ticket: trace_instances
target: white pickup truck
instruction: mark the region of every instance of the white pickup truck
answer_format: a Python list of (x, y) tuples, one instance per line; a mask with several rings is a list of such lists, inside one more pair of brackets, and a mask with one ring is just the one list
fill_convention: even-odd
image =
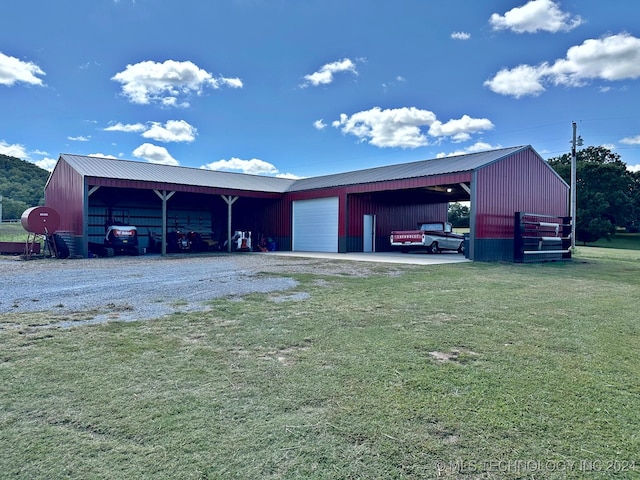
[(392, 231), (390, 235), (390, 242), (392, 247), (399, 248), (403, 253), (407, 253), (413, 249), (425, 249), (430, 253), (437, 253), (444, 250), (450, 250), (464, 253), (464, 236), (459, 234), (453, 233), (451, 223), (447, 222), (419, 222), (417, 230)]

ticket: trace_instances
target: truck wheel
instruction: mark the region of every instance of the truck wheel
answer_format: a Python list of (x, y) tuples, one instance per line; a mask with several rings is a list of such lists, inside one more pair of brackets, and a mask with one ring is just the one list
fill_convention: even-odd
[(436, 242), (434, 242), (429, 246), (428, 251), (429, 253), (433, 253), (434, 254), (439, 252), (438, 243)]
[(464, 244), (464, 242), (462, 242), (457, 250), (459, 252), (457, 253), (463, 254), (465, 253)]

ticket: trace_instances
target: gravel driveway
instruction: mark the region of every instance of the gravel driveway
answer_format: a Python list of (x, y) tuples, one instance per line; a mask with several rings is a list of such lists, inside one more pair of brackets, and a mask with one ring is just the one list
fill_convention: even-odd
[(257, 274), (306, 272), (347, 275), (369, 275), (372, 265), (359, 262), (345, 262), (255, 253), (198, 256), (147, 256), (60, 260), (54, 259), (43, 259), (24, 261), (11, 257), (0, 258), (0, 314), (22, 312), (50, 311), (58, 316), (75, 312), (90, 312), (90, 320), (59, 322), (52, 325), (63, 327), (111, 320), (130, 321), (157, 318), (174, 312), (198, 310), (207, 308), (203, 302), (219, 297), (240, 296), (256, 292), (285, 292), (297, 286), (296, 280), (280, 275), (273, 276)]

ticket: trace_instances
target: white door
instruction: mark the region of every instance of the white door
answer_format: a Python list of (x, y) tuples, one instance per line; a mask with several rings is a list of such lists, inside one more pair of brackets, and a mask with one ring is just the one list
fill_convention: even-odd
[(293, 234), (292, 251), (323, 252), (338, 252), (338, 196), (318, 199), (293, 201)]
[(375, 252), (375, 215), (364, 215), (363, 220), (363, 252)]

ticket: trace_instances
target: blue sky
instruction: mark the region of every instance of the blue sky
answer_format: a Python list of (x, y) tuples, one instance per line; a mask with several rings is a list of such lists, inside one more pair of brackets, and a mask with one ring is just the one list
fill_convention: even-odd
[(530, 143), (545, 159), (569, 152), (574, 120), (585, 145), (603, 145), (619, 154), (630, 169), (640, 169), (640, 2), (589, 0), (206, 0), (25, 0), (3, 3), (0, 44), (0, 153), (17, 156), (51, 170), (61, 152), (277, 176), (306, 177)]

